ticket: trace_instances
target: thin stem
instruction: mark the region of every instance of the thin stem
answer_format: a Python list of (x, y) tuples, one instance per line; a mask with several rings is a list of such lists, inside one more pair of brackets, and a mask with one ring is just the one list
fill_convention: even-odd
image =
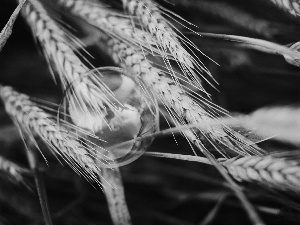
[(252, 223), (256, 225), (264, 225), (264, 223), (259, 216), (252, 205), (247, 198), (240, 188), (232, 179), (228, 174), (225, 169), (225, 168), (220, 165), (215, 158), (211, 153), (205, 150), (203, 153), (210, 161), (216, 168), (225, 179), (230, 185), (231, 188), (239, 199), (246, 210), (250, 219), (251, 219)]
[[(288, 56), (292, 58), (298, 58), (300, 57), (300, 53), (285, 46), (272, 42), (260, 39), (241, 36), (233, 35), (222, 34), (208, 33), (207, 33), (200, 32), (196, 33), (204, 37), (208, 37), (215, 38), (232, 41), (241, 43), (257, 50), (258, 50), (269, 53), (277, 54), (285, 56)], [(193, 33), (190, 34), (193, 35)]]
[(191, 161), (203, 163), (215, 166), (216, 168), (230, 185), (230, 187), (235, 193), (237, 197), (238, 197), (248, 213), (249, 217), (255, 225), (262, 225), (264, 224), (256, 212), (254, 208), (247, 198), (246, 197), (239, 186), (234, 182), (228, 174), (227, 172), (219, 163), (214, 157), (212, 154), (206, 151), (203, 151), (203, 153), (206, 157), (207, 158), (196, 156), (185, 155), (175, 154), (166, 153), (150, 152), (145, 154), (147, 155), (155, 157), (171, 158), (175, 159)]
[(137, 137), (121, 143), (115, 145), (115, 148), (120, 149), (121, 149), (122, 146), (125, 146), (133, 141), (141, 141), (150, 138), (154, 138), (168, 135), (182, 132), (182, 130), (195, 128), (200, 129), (205, 129), (207, 128), (207, 124), (209, 124), (212, 126), (213, 126), (218, 123), (216, 122), (212, 120), (212, 121), (206, 123), (205, 125), (201, 124), (195, 124), (183, 125), (167, 129), (159, 131), (149, 134), (145, 134), (140, 137)]
[(27, 157), (30, 165), (30, 167), (33, 172), (34, 178), (38, 193), (40, 203), (44, 219), (46, 225), (53, 225), (53, 224), (49, 209), (47, 196), (45, 187), (44, 183), (43, 178), (38, 168), (38, 162), (35, 150), (30, 148), (28, 148), (26, 152), (27, 153)]
[[(112, 221), (114, 225), (131, 225), (131, 219), (127, 205), (125, 197), (125, 193), (123, 185), (121, 173), (120, 169), (117, 167), (112, 169), (110, 168), (100, 168), (98, 175), (102, 182), (102, 186), (107, 200), (110, 213)], [(109, 157), (113, 158), (114, 156), (112, 152), (108, 152), (106, 153)], [(101, 164), (98, 164), (99, 168), (101, 167)]]
[(198, 162), (211, 165), (212, 164), (207, 158), (203, 157), (187, 155), (175, 154), (169, 153), (151, 152), (146, 152), (145, 154), (149, 156), (156, 157), (165, 158), (176, 159), (190, 161), (194, 162)]

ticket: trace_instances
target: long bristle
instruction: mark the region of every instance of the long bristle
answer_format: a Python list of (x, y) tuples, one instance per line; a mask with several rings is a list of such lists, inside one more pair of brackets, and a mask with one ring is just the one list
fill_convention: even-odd
[(172, 79), (168, 78), (164, 72), (150, 63), (152, 62), (145, 57), (145, 53), (141, 50), (120, 41), (118, 39), (110, 38), (104, 35), (105, 46), (108, 47), (108, 52), (118, 65), (131, 71), (142, 79), (154, 92), (158, 100), (162, 102), (176, 125), (198, 124), (200, 123), (207, 124), (207, 128), (197, 131), (192, 129), (189, 133), (189, 139), (198, 140), (198, 136), (203, 136), (222, 154), (222, 149), (224, 147), (243, 155), (252, 154), (261, 154), (262, 151), (253, 143), (219, 122), (217, 126), (210, 126), (210, 121), (215, 119), (208, 109), (208, 112), (200, 105), (202, 101), (201, 99), (194, 99), (183, 89), (174, 83)]
[(62, 123), (58, 125), (55, 120), (55, 118), (40, 108), (39, 108), (37, 104), (31, 101), (27, 95), (18, 93), (9, 86), (0, 86), (0, 96), (5, 106), (7, 112), (15, 123), (20, 128), (20, 132), (26, 135), (36, 144), (35, 137), (38, 136), (47, 144), (54, 153), (64, 159), (66, 163), (68, 163), (72, 169), (92, 182), (96, 182), (100, 185), (96, 175), (99, 169), (96, 166), (92, 157), (92, 152), (78, 141), (78, 137), (75, 133), (73, 134), (70, 129)]
[[(182, 72), (190, 82), (195, 83), (200, 90), (202, 86), (199, 76), (205, 79), (202, 75), (203, 72), (210, 74), (209, 72), (196, 56), (195, 58), (194, 53), (190, 54), (183, 46), (190, 50), (194, 48), (198, 51), (194, 44), (185, 37), (174, 28), (163, 15), (167, 13), (160, 10), (158, 4), (151, 0), (123, 0), (123, 5), (126, 12), (130, 15), (134, 16), (138, 18), (138, 23), (134, 22), (133, 21), (133, 25), (137, 26), (141, 26), (154, 37), (157, 43), (157, 47), (160, 51), (161, 55), (165, 60), (167, 66), (173, 71), (171, 64), (166, 56), (170, 54), (177, 63), (180, 68)], [(171, 19), (173, 17), (170, 15)]]
[(73, 104), (79, 104), (84, 111), (89, 112), (87, 108), (92, 107), (95, 112), (101, 117), (105, 117), (108, 108), (115, 109), (108, 97), (104, 96), (109, 96), (113, 99), (113, 95), (109, 89), (100, 81), (102, 80), (96, 78), (102, 74), (91, 74), (89, 69), (77, 55), (73, 50), (78, 48), (78, 43), (74, 37), (59, 26), (49, 15), (42, 5), (42, 4), (34, 0), (25, 4), (24, 10), (24, 14), (35, 36), (40, 43), (42, 49), (53, 72), (58, 74), (64, 91), (66, 92), (68, 100)]

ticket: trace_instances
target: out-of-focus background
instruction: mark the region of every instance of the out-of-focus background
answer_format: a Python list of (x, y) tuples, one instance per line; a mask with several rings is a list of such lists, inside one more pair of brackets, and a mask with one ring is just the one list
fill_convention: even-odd
[[(236, 198), (213, 167), (197, 163), (153, 158), (144, 156), (131, 164), (121, 168), (127, 201), (134, 224), (152, 225), (167, 224), (250, 224), (245, 212)], [(233, 113), (249, 113), (263, 106), (284, 105), (300, 105), (300, 69), (287, 63), (282, 56), (272, 55), (252, 50), (234, 42), (202, 37), (183, 29), (183, 33), (193, 41), (203, 53), (198, 55), (219, 83), (217, 91), (204, 83), (214, 102)], [(300, 40), (300, 20), (277, 8), (269, 0), (169, 0), (169, 1), (157, 1), (167, 8), (177, 13), (198, 27), (192, 27), (194, 31), (239, 35), (264, 39), (285, 45), (289, 45)], [(0, 55), (0, 83), (12, 86), (19, 90), (32, 96), (55, 102), (60, 102), (62, 95), (59, 87), (54, 83), (45, 60), (34, 40), (26, 23), (21, 16), (17, 20), (12, 35)], [(63, 225), (102, 224), (111, 224), (105, 198), (101, 190), (94, 188), (84, 180), (71, 171), (67, 166), (63, 167), (53, 159), (44, 175), (51, 208), (55, 224)], [(38, 198), (33, 185), (33, 181), (29, 178), (29, 187), (12, 184), (4, 178), (0, 178), (0, 224), (10, 225), (43, 224)], [(267, 224), (297, 224), (300, 218), (291, 211), (279, 215), (277, 210), (283, 207), (280, 203), (265, 197), (265, 189), (249, 186), (248, 195)], [(1, 105), (0, 112), (0, 132), (1, 154), (21, 165), (28, 166), (21, 138)], [(191, 149), (183, 138), (176, 135), (177, 145), (172, 137), (161, 137), (156, 139), (150, 150), (175, 153), (192, 154)], [(16, 1), (2, 0), (0, 4), (0, 28), (2, 29), (16, 6)], [(293, 149), (294, 147), (275, 141), (269, 141), (261, 144), (264, 148), (275, 150)], [(97, 51), (93, 62), (98, 65), (105, 65), (105, 61)], [(203, 56), (204, 54), (213, 59), (216, 63)], [(168, 127), (162, 122), (162, 129)]]

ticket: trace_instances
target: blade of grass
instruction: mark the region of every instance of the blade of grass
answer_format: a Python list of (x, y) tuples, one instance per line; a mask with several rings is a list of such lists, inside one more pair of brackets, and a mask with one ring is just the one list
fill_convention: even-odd
[(215, 218), (221, 207), (225, 201), (228, 196), (229, 195), (225, 194), (221, 196), (216, 204), (213, 208), (207, 215), (201, 223), (198, 224), (200, 225), (208, 225), (212, 223), (214, 218)]

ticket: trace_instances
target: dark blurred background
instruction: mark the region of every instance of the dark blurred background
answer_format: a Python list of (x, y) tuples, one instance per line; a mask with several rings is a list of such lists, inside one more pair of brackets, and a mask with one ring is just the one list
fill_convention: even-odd
[[(194, 163), (152, 158), (144, 156), (135, 162), (121, 169), (123, 176), (127, 201), (133, 220), (133, 224), (154, 225), (165, 224), (250, 224), (245, 212), (237, 200), (216, 171), (210, 166)], [(197, 36), (185, 29), (181, 31), (194, 42), (204, 54), (216, 61), (219, 66), (199, 53), (199, 57), (209, 69), (219, 84), (219, 92), (205, 84), (208, 91), (213, 94), (213, 101), (231, 112), (248, 113), (260, 107), (287, 104), (298, 105), (300, 98), (300, 79), (299, 68), (288, 64), (281, 56), (271, 55), (244, 48), (236, 43)], [(167, 8), (177, 13), (198, 27), (191, 27), (196, 31), (239, 35), (263, 39), (286, 45), (300, 41), (300, 21), (274, 6), (267, 0), (169, 0), (169, 1), (157, 1)], [(13, 86), (18, 90), (35, 97), (58, 102), (62, 96), (60, 88), (54, 83), (45, 60), (37, 46), (28, 26), (20, 16), (15, 24), (13, 33), (0, 55), (0, 83)], [(104, 196), (99, 189), (95, 189), (66, 167), (61, 167), (57, 162), (53, 162), (45, 173), (45, 177), (51, 211), (55, 219), (55, 224), (79, 224), (111, 224)], [(0, 224), (10, 225), (43, 224), (37, 195), (34, 191), (0, 178)], [(254, 192), (248, 192), (250, 198), (267, 224), (297, 224), (300, 217), (289, 211), (281, 212), (283, 205), (266, 197), (264, 189), (258, 189)], [(1, 154), (27, 167), (23, 144), (1, 104), (0, 134)], [(150, 150), (167, 152), (193, 154), (183, 137), (176, 136), (178, 146), (172, 137), (161, 137), (156, 140)], [(2, 29), (16, 6), (16, 1), (2, 0), (0, 4), (0, 28)], [(288, 146), (277, 143), (270, 143), (275, 149), (288, 148)], [(104, 65), (100, 53), (94, 61), (98, 65)], [(168, 127), (162, 121), (162, 129)]]

